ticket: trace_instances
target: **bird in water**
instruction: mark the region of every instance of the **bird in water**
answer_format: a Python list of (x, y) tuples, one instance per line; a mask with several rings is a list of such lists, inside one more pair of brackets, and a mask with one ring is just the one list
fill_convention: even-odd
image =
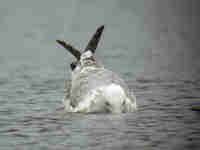
[(64, 41), (60, 40), (55, 40), (73, 55), (77, 59), (70, 64), (72, 74), (70, 86), (65, 94), (64, 103), (65, 109), (67, 112), (88, 113), (119, 113), (132, 112), (136, 110), (136, 98), (133, 93), (128, 87), (124, 81), (115, 73), (105, 68), (102, 64), (98, 63), (94, 55), (104, 29), (104, 24), (98, 28), (86, 47), (82, 52)]

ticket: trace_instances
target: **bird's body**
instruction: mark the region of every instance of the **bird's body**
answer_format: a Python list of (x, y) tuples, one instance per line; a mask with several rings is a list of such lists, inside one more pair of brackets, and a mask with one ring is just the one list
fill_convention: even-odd
[(108, 70), (103, 67), (86, 67), (81, 70), (81, 72), (76, 75), (74, 73), (72, 80), (71, 88), (69, 92), (71, 93), (66, 97), (64, 101), (65, 107), (67, 111), (76, 112), (127, 112), (132, 111), (136, 109), (136, 100), (134, 96), (122, 79), (120, 78), (114, 73)]
[[(132, 91), (131, 92), (126, 84), (118, 75), (107, 69), (105, 69), (103, 65), (98, 64), (94, 56), (94, 52), (90, 49), (86, 49), (82, 54), (78, 55), (78, 61), (74, 63), (74, 66), (72, 72), (72, 80), (68, 91), (67, 89), (66, 95), (64, 99), (65, 110), (69, 112), (81, 112), (85, 113), (98, 112), (109, 112), (113, 113), (130, 112), (136, 110), (136, 99)], [(63, 45), (60, 41), (59, 43)], [(94, 35), (92, 39), (94, 39)], [(101, 33), (99, 36), (100, 37)]]

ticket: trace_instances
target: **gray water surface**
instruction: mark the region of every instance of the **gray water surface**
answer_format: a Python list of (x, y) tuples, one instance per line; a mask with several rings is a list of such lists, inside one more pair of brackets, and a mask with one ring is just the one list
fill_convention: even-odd
[(67, 114), (63, 113), (62, 105), (59, 98), (61, 94), (62, 88), (58, 85), (62, 84), (62, 80), (43, 80), (42, 83), (28, 83), (31, 85), (25, 90), (21, 90), (20, 83), (16, 81), (15, 84), (7, 83), (1, 83), (5, 87), (10, 85), (9, 91), (4, 91), (1, 102), (1, 121), (0, 125), (1, 141), (1, 149), (199, 149), (199, 143), (200, 128), (199, 124), (200, 114), (190, 110), (191, 106), (198, 102), (198, 86), (200, 81), (179, 81), (175, 82), (156, 80), (139, 79), (136, 81), (129, 81), (131, 88), (135, 89), (138, 101), (139, 110), (135, 113), (121, 114), (90, 114), (86, 115), (80, 114)]
[[(180, 150), (198, 150), (200, 146), (200, 112), (190, 110), (194, 106), (200, 106), (200, 89), (199, 28), (199, 14), (197, 1), (190, 2), (185, 0), (170, 0), (161, 2), (157, 0), (123, 1), (115, 0), (89, 1), (74, 0), (54, 2), (18, 0), (20, 1), (0, 0), (0, 109), (0, 150), (19, 150), (23, 149), (30, 150), (65, 150), (71, 149), (76, 150), (81, 149), (102, 150), (107, 149), (120, 150), (124, 149), (129, 150)], [(65, 80), (70, 81), (70, 70), (69, 65), (73, 58), (63, 49), (56, 45), (55, 39), (65, 39), (78, 48), (84, 48), (96, 28), (101, 24), (105, 24), (105, 31), (97, 52), (97, 58), (108, 68), (122, 76), (137, 97), (138, 111), (134, 113), (120, 114), (66, 114), (63, 109), (64, 85)]]

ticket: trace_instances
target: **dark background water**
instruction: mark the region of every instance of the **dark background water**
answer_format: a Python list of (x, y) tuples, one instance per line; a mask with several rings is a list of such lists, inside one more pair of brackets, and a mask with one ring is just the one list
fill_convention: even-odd
[[(167, 149), (171, 150), (188, 149), (200, 149), (200, 112), (191, 111), (192, 106), (200, 106), (200, 79), (199, 75), (200, 71), (200, 49), (199, 39), (200, 13), (198, 0), (128, 0), (124, 1), (118, 0), (83, 0), (37, 1), (21, 0), (15, 1), (9, 0), (5, 1), (0, 0), (0, 121), (0, 149), (76, 149), (142, 149)], [(98, 59), (102, 61), (106, 67), (120, 74), (127, 82), (129, 86), (135, 93), (139, 109), (136, 113), (122, 114), (92, 114), (88, 115), (78, 114), (64, 114), (61, 100), (64, 96), (64, 79), (70, 80), (69, 64), (73, 58), (55, 43), (55, 39), (64, 39), (71, 42), (76, 48), (83, 49), (96, 29), (100, 24), (105, 24), (105, 31), (97, 52)]]

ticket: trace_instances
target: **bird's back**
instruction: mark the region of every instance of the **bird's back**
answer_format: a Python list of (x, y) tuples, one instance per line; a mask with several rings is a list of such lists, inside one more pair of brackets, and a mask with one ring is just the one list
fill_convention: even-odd
[[(71, 99), (71, 105), (75, 107), (79, 105), (82, 101), (96, 93), (95, 98), (95, 99), (99, 101), (103, 101), (102, 96), (104, 97), (105, 102), (113, 97), (113, 93), (114, 95), (118, 95), (121, 93), (119, 92), (124, 93), (124, 96), (129, 96), (131, 100), (132, 99), (128, 88), (124, 81), (116, 74), (111, 71), (104, 68), (93, 68), (87, 67), (89, 68), (86, 68), (79, 74), (75, 77), (74, 77), (72, 81), (71, 94), (70, 101)], [(119, 94), (116, 93), (118, 92)]]

